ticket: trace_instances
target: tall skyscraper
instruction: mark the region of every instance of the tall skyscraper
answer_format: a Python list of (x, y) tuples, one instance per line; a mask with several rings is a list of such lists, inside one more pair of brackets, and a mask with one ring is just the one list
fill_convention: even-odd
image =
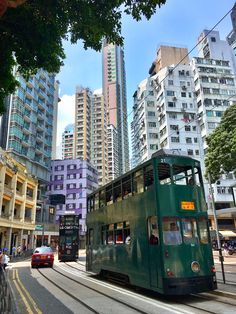
[[(119, 174), (124, 173), (129, 170), (129, 152), (128, 137), (127, 114), (126, 84), (125, 66), (124, 57), (124, 53), (123, 49), (119, 46), (111, 44), (104, 40), (103, 45), (103, 92), (107, 109), (108, 121), (108, 125), (113, 125), (117, 129), (118, 143), (118, 164)], [(112, 171), (110, 168), (109, 170), (110, 174)], [(112, 175), (115, 177), (115, 174)]]
[(35, 176), (42, 181), (48, 181), (50, 170), (50, 163), (52, 156), (52, 152), (54, 112), (54, 107), (57, 106), (58, 95), (55, 95), (55, 75), (47, 73), (46, 71), (40, 70), (35, 76), (31, 76), (27, 83), (17, 71), (16, 77), (20, 84), (15, 93), (9, 96), (6, 101), (6, 113), (2, 116), (0, 128), (0, 143), (1, 147), (10, 152), (15, 159), (25, 164), (30, 174)]
[[(57, 93), (58, 89), (54, 74), (50, 74), (43, 70), (39, 70), (36, 75), (30, 77), (27, 83), (17, 71), (15, 75), (19, 83), (19, 85), (14, 94), (10, 95), (6, 100), (6, 113), (1, 117), (0, 136), (0, 144), (12, 157), (25, 166), (29, 174), (36, 178), (39, 184), (38, 187), (36, 213), (36, 222), (41, 222), (54, 223), (46, 218), (49, 217), (49, 207), (46, 196), (46, 185), (50, 179), (51, 162), (52, 156), (53, 137), (56, 133), (53, 134), (53, 130), (55, 121), (54, 116), (56, 110), (58, 99)], [(45, 229), (45, 236), (47, 231)]]

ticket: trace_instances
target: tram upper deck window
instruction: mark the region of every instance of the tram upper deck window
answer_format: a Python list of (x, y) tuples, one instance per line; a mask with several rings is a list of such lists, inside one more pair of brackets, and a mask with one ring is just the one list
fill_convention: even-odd
[(202, 186), (203, 182), (202, 183), (202, 178), (201, 171), (199, 167), (194, 167), (194, 174), (195, 180), (195, 184), (199, 186)]
[(170, 184), (171, 182), (171, 173), (170, 169), (171, 169), (169, 164), (165, 163), (159, 163), (158, 166), (158, 173), (159, 183), (162, 185), (166, 184)]
[(164, 244), (169, 245), (180, 245), (182, 242), (182, 238), (180, 228), (180, 221), (175, 218), (163, 218), (163, 238)]
[(208, 225), (207, 219), (204, 218), (200, 218), (198, 224), (199, 228), (200, 242), (204, 244), (205, 244), (209, 243), (210, 239)]
[(122, 195), (123, 199), (125, 199), (131, 196), (132, 196), (132, 191), (131, 180), (131, 176), (128, 176), (122, 179)]
[(173, 180), (174, 184), (179, 185), (194, 185), (192, 168), (191, 166), (179, 165), (173, 165)]
[(105, 206), (106, 204), (106, 197), (105, 190), (101, 190), (99, 194), (99, 208), (101, 208)]
[(184, 243), (187, 244), (194, 244), (198, 243), (197, 225), (196, 222), (195, 218), (184, 218), (183, 220), (182, 218), (182, 223), (183, 235)]
[(138, 194), (144, 192), (144, 186), (143, 173), (143, 169), (136, 171), (133, 175), (133, 194)]
[(149, 186), (153, 185), (154, 181), (153, 168), (152, 164), (149, 165), (144, 168), (144, 186), (145, 190), (147, 190)]
[(113, 204), (113, 194), (112, 185), (111, 185), (107, 187), (106, 190), (106, 204), (108, 205)]
[(113, 188), (114, 202), (117, 202), (122, 200), (121, 185), (121, 181), (117, 181), (119, 182), (115, 182)]
[(94, 203), (94, 210), (98, 210), (99, 208), (99, 193), (97, 193), (95, 194)]

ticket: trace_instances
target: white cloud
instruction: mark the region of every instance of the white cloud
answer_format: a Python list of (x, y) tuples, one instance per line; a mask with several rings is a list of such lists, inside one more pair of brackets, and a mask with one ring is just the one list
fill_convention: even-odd
[(75, 117), (75, 95), (66, 95), (66, 94), (61, 97), (61, 100), (58, 105), (58, 114), (57, 133), (57, 146), (60, 145), (60, 144), (62, 140), (62, 134), (64, 131), (65, 127), (69, 124), (74, 123)]

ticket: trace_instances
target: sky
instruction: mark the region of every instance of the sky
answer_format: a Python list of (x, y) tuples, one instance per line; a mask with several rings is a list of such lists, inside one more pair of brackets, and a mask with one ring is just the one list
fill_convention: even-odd
[[(158, 9), (155, 15), (148, 21), (144, 18), (138, 22), (134, 21), (130, 16), (124, 15), (122, 21), (122, 35), (124, 38), (124, 44), (125, 62), (127, 89), (127, 107), (129, 130), (132, 117), (133, 95), (139, 83), (147, 77), (150, 66), (155, 59), (157, 50), (160, 45), (169, 45), (188, 48), (190, 50), (196, 45), (198, 37), (203, 29), (211, 29), (233, 6), (236, 1), (230, 0), (167, 0), (165, 5)], [(66, 125), (74, 122), (74, 97), (76, 86), (81, 85), (84, 87), (88, 87), (94, 90), (102, 87), (102, 59), (101, 52), (96, 52), (90, 49), (86, 50), (83, 49), (83, 44), (80, 40), (76, 45), (72, 45), (68, 42), (64, 43), (66, 58), (60, 72), (57, 77), (60, 83), (60, 99), (58, 116), (57, 145), (61, 142), (61, 135)], [(221, 39), (224, 40), (232, 28), (230, 13), (215, 29), (219, 31)], [(197, 49), (191, 53), (190, 57), (197, 56)]]

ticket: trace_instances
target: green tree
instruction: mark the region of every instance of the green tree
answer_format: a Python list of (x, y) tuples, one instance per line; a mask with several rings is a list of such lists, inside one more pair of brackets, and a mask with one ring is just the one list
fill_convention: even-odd
[(220, 123), (211, 135), (206, 138), (208, 146), (207, 153), (205, 157), (206, 172), (206, 176), (210, 175), (212, 183), (213, 183), (220, 178), (221, 174), (225, 173), (232, 171), (236, 174), (236, 102), (226, 110), (222, 118)]
[(24, 3), (16, 8), (8, 8), (4, 14), (0, 18), (0, 114), (4, 113), (4, 107), (3, 102), (5, 97), (15, 90), (17, 83), (12, 73), (14, 65), (18, 64), (18, 71), (26, 78), (30, 75), (36, 73), (37, 69), (42, 68), (50, 72), (58, 73), (65, 57), (62, 42), (64, 40), (69, 40), (73, 44), (82, 39), (85, 48), (89, 47), (97, 50), (101, 49), (102, 40), (105, 36), (108, 41), (121, 45), (123, 42), (123, 38), (121, 34), (121, 19), (123, 11), (138, 21), (144, 16), (148, 19), (156, 12), (156, 8), (166, 2), (166, 0), (148, 0), (144, 1), (130, 0), (28, 0)]

